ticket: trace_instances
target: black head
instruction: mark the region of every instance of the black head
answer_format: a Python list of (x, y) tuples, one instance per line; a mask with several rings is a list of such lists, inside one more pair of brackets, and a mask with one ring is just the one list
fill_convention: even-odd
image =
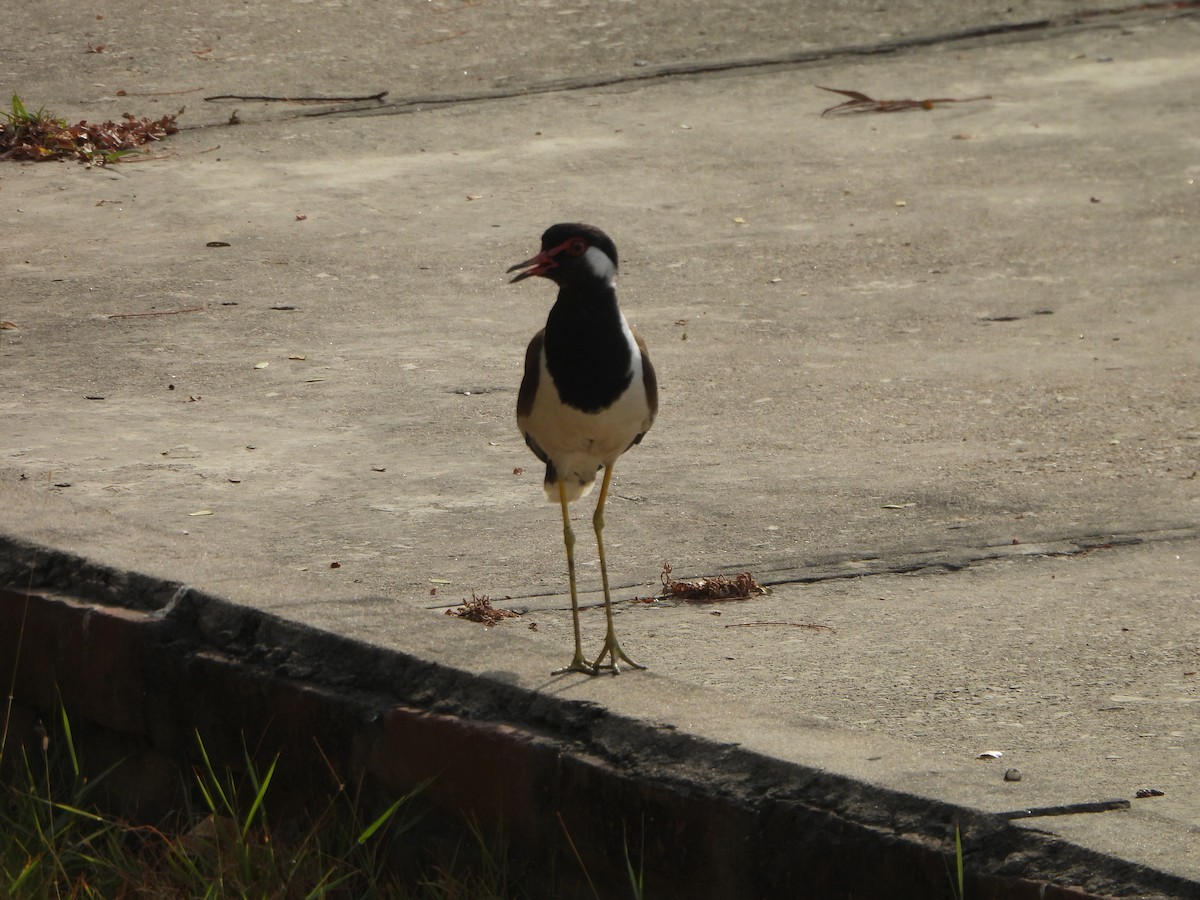
[(543, 233), (541, 244), (541, 253), (508, 269), (508, 273), (523, 270), (512, 279), (512, 284), (533, 275), (547, 277), (561, 286), (568, 283), (590, 280), (600, 280), (610, 283), (616, 277), (618, 261), (617, 251), (611, 239), (599, 229), (589, 225), (577, 223), (561, 223), (552, 226)]

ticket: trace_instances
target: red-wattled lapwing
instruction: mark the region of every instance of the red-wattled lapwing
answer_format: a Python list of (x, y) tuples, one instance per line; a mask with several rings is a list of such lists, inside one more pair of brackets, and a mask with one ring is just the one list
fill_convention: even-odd
[[(652, 424), (657, 408), (657, 381), (644, 342), (629, 325), (619, 307), (616, 294), (617, 252), (612, 240), (597, 228), (582, 224), (556, 224), (543, 233), (540, 253), (507, 271), (523, 270), (511, 282), (539, 275), (554, 281), (560, 289), (544, 328), (529, 343), (517, 406), (517, 423), (530, 449), (546, 464), (544, 486), (548, 499), (561, 505), (573, 618), (575, 653), (571, 663), (554, 674), (573, 670), (595, 675), (606, 656), (615, 675), (623, 662), (644, 669), (623, 651), (615, 635), (602, 533), (604, 508), (616, 459), (640, 440)], [(595, 663), (589, 663), (582, 654), (574, 556), (574, 541), (568, 505), (591, 491), (600, 468), (605, 470), (593, 519), (597, 544), (607, 623), (606, 641)]]

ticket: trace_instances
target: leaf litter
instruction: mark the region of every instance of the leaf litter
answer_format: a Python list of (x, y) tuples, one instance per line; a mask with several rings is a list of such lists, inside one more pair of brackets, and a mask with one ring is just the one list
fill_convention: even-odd
[(719, 575), (686, 581), (675, 580), (671, 575), (672, 569), (670, 563), (664, 562), (660, 579), (663, 586), (663, 592), (658, 599), (670, 599), (694, 602), (713, 602), (748, 599), (752, 596), (768, 594), (770, 590), (758, 584), (750, 572), (744, 572), (731, 576)]
[[(635, 602), (650, 603), (673, 600), (694, 603), (714, 603), (736, 600), (745, 600), (751, 597), (772, 594), (771, 588), (761, 586), (750, 572), (743, 572), (732, 576), (720, 575), (683, 581), (674, 579), (670, 562), (664, 562), (660, 577), (663, 587), (662, 594), (651, 598), (635, 598)], [(726, 624), (724, 628), (759, 627), (791, 627), (836, 633), (836, 627), (810, 622), (773, 621), (750, 621)], [(714, 612), (718, 617), (721, 612)]]
[(452, 616), (483, 624), (488, 627), (494, 626), (498, 622), (506, 618), (520, 617), (520, 613), (511, 610), (493, 606), (493, 598), (487, 595), (477, 596), (473, 590), (470, 600), (464, 599), (461, 606), (450, 608), (445, 611), (445, 615)]
[(31, 112), (15, 93), (11, 98), (11, 112), (0, 112), (0, 160), (33, 161), (72, 158), (89, 165), (105, 165), (119, 161), (138, 148), (178, 132), (177, 118), (184, 110), (155, 119), (124, 113), (120, 122), (89, 123), (85, 119), (73, 124), (47, 113), (43, 107)]

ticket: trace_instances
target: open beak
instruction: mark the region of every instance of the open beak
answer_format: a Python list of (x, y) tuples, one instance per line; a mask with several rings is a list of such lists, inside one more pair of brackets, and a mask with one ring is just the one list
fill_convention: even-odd
[(544, 251), (534, 257), (512, 266), (507, 270), (507, 274), (520, 270), (524, 270), (511, 279), (510, 283), (515, 283), (531, 276), (544, 276), (551, 268), (556, 268), (558, 264), (550, 254)]

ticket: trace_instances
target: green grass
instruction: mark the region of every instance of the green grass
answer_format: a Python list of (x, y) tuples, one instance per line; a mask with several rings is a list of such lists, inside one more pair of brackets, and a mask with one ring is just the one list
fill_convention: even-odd
[(158, 827), (140, 826), (104, 812), (98, 795), (111, 771), (87, 779), (68, 716), (64, 712), (34, 751), (9, 747), (6, 733), (0, 736), (0, 767), (6, 775), (0, 785), (0, 895), (15, 900), (57, 898), (345, 898), (376, 897), (403, 900), (499, 900), (518, 896), (510, 880), (504, 837), (490, 839), (477, 827), (472, 828), (475, 847), (464, 846), (446, 862), (426, 863), (421, 874), (400, 877), (390, 864), (406, 838), (413, 845), (411, 830), (419, 819), (414, 799), (424, 786), (393, 801), (384, 811), (365, 816), (358, 798), (339, 788), (315, 813), (274, 823), (270, 817), (270, 795), (278, 758), (260, 770), (246, 753), (243, 772), (216, 766), (198, 735), (192, 788), (198, 802), (186, 805), (176, 822)]
[[(60, 717), (65, 752), (57, 755), (55, 768), (67, 775), (63, 778), (22, 749), (18, 760), (10, 760), (0, 746), (0, 764), (6, 764), (14, 774), (5, 783), (0, 809), (0, 887), (5, 895), (12, 898), (65, 896), (100, 897), (105, 890), (126, 879), (129, 873), (121, 871), (127, 860), (119, 833), (103, 815), (94, 811), (92, 797), (98, 780), (83, 779), (67, 716)], [(48, 759), (49, 735), (42, 737), (42, 756)]]
[[(379, 898), (401, 900), (508, 900), (524, 896), (513, 875), (504, 832), (489, 834), (476, 822), (467, 822), (468, 836), (450, 853), (435, 861), (427, 855), (418, 871), (397, 872), (395, 860), (421, 858), (421, 841), (413, 831), (420, 819), (416, 801), (427, 783), (396, 799), (384, 809), (365, 814), (361, 798), (338, 786), (314, 813), (272, 821), (271, 789), (278, 770), (278, 756), (259, 768), (243, 746), (243, 764), (238, 771), (215, 764), (198, 733), (190, 785), (180, 784), (180, 798), (192, 796), (174, 821), (154, 827), (136, 824), (105, 812), (99, 795), (114, 768), (88, 779), (68, 714), (62, 710), (52, 728), (43, 732), (40, 747), (10, 747), (7, 729), (0, 736), (0, 896), (14, 900), (53, 898), (313, 898)], [(631, 849), (628, 832), (623, 840), (628, 896), (644, 900), (644, 824), (638, 846)], [(947, 859), (947, 875), (953, 900), (966, 900), (962, 833), (956, 823), (953, 856)], [(558, 824), (593, 897), (601, 896), (561, 815)]]
[(955, 822), (955, 870), (951, 877), (951, 889), (954, 900), (966, 900), (964, 872), (964, 857), (961, 830), (959, 822)]
[[(89, 779), (68, 714), (63, 710), (41, 735), (40, 746), (11, 745), (6, 723), (0, 740), (0, 897), (21, 900), (52, 898), (313, 898), (379, 898), (401, 900), (508, 900), (525, 896), (513, 874), (504, 831), (490, 834), (473, 821), (457, 848), (435, 859), (423, 850), (422, 837), (413, 831), (420, 819), (417, 801), (426, 784), (367, 814), (362, 799), (340, 784), (313, 812), (272, 821), (271, 793), (280, 759), (259, 768), (243, 746), (243, 764), (238, 771), (215, 764), (198, 733), (190, 784), (180, 784), (181, 811), (171, 822), (150, 826), (133, 823), (106, 812), (100, 796), (114, 767)], [(628, 893), (635, 900), (645, 899), (643, 822), (641, 838), (634, 849), (626, 832), (624, 854)], [(946, 859), (949, 891), (954, 900), (966, 900), (962, 833), (956, 822), (953, 855)], [(558, 817), (565, 840), (593, 897), (602, 896), (563, 819)], [(394, 864), (399, 859), (409, 861), (402, 874)]]

